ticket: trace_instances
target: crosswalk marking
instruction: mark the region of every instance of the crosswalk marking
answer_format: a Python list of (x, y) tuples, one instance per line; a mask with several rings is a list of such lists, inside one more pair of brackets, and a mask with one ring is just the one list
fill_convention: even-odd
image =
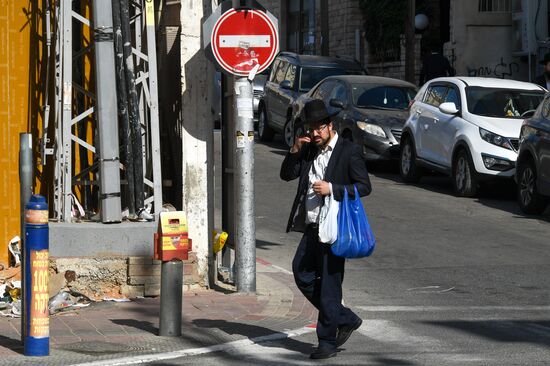
[(496, 311), (550, 311), (550, 306), (532, 306), (526, 305), (524, 306), (358, 306), (355, 308), (368, 312), (443, 312), (447, 311), (452, 312), (489, 311), (493, 312)]

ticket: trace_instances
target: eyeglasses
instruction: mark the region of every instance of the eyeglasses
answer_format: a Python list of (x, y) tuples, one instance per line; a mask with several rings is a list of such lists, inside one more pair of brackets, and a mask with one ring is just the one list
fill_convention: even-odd
[(307, 128), (306, 131), (307, 134), (311, 134), (316, 131), (316, 132), (320, 133), (324, 131), (328, 126), (329, 125), (325, 124), (314, 128), (312, 127)]

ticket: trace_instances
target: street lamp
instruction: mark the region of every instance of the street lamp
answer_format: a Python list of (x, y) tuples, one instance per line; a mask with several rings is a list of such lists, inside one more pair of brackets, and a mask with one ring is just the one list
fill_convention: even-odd
[(429, 25), (429, 21), (428, 17), (424, 14), (417, 14), (414, 20), (415, 28), (420, 31), (424, 31)]

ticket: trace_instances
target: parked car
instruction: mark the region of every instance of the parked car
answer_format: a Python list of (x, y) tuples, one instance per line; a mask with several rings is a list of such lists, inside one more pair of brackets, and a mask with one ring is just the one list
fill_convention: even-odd
[(460, 77), (436, 78), (424, 85), (417, 94), (411, 108), (409, 117), (404, 127), (401, 142), (400, 173), (405, 182), (416, 182), (421, 178), (423, 168), (439, 171), (452, 176), (455, 193), (459, 196), (473, 196), (477, 193), (479, 181), (501, 177), (512, 178), (515, 173), (515, 164), (518, 154), (520, 129), (524, 118), (531, 117), (544, 97), (545, 90), (537, 85), (520, 81), (486, 78)]
[[(295, 54), (288, 52), (282, 52), (276, 58), (272, 66), (272, 70), (264, 89), (264, 94), (260, 101), (259, 106), (258, 134), (261, 141), (271, 141), (275, 133), (283, 133), (291, 119), (293, 102), (302, 94), (307, 92), (320, 81), (328, 76), (349, 74), (358, 75), (363, 75), (367, 72), (355, 61), (339, 58)], [(289, 140), (284, 140), (289, 144)]]
[(304, 103), (312, 99), (319, 99), (324, 101), (330, 114), (336, 114), (333, 120), (335, 129), (342, 137), (362, 145), (365, 158), (372, 161), (388, 160), (399, 157), (399, 144), (403, 126), (408, 116), (409, 103), (417, 93), (416, 85), (400, 80), (382, 77), (361, 75), (329, 76), (319, 83), (307, 93), (299, 97), (293, 106), (293, 113), (292, 122), (285, 131), (285, 140), (295, 138), (294, 127), (299, 130)]
[(517, 161), (516, 174), (518, 203), (523, 212), (530, 214), (538, 214), (543, 213), (550, 201), (550, 94), (548, 94), (543, 101), (535, 113), (533, 117), (525, 120), (521, 128), (519, 153)]

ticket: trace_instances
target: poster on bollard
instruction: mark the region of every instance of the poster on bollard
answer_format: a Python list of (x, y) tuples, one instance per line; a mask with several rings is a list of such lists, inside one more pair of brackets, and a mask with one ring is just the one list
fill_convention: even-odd
[(34, 250), (30, 252), (30, 272), (32, 280), (30, 311), (30, 318), (29, 331), (28, 336), (36, 338), (42, 338), (49, 337), (49, 312), (48, 308), (49, 294), (48, 286), (49, 274), (48, 268), (49, 266), (49, 250), (42, 250), (38, 251)]

